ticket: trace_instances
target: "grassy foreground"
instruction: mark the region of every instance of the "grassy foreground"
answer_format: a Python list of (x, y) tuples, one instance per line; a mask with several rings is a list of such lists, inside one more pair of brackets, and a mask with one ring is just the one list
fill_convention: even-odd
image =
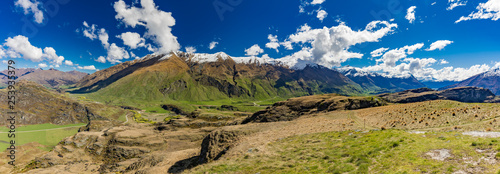
[[(50, 151), (52, 148), (64, 138), (76, 134), (78, 131), (79, 127), (86, 125), (84, 124), (74, 124), (64, 125), (42, 124), (37, 125), (30, 125), (16, 128), (16, 146), (18, 146), (29, 143), (33, 142), (37, 142), (46, 146), (42, 150)], [(6, 132), (10, 130), (5, 127), (0, 127), (0, 151), (4, 151), (6, 149), (11, 145), (7, 143), (11, 140)]]
[[(498, 162), (492, 164), (488, 162), (500, 157), (496, 155), (500, 147), (499, 138), (480, 138), (463, 135), (458, 132), (430, 132), (423, 134), (415, 134), (400, 130), (386, 130), (382, 131), (358, 132), (353, 131), (320, 133), (286, 138), (269, 144), (264, 153), (251, 149), (238, 157), (218, 161), (193, 168), (190, 172), (197, 173), (263, 173), (449, 173), (474, 170), (473, 173), (497, 173), (500, 168)], [(450, 152), (451, 156), (443, 160), (432, 159), (428, 153), (444, 149)]]

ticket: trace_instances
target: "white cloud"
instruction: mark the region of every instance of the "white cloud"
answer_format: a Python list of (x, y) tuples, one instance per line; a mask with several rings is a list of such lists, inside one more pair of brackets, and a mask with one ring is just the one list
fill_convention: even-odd
[(448, 64), (449, 62), (444, 59), (441, 59), (439, 64), (444, 65), (444, 64)]
[(324, 10), (318, 10), (317, 12), (317, 16), (316, 17), (321, 21), (322, 21), (327, 17), (328, 13)]
[(197, 51), (195, 47), (189, 46), (187, 47), (185, 47), (186, 52), (189, 53), (195, 53)]
[(38, 62), (43, 60), (43, 50), (40, 48), (33, 46), (29, 41), (27, 37), (20, 35), (19, 35), (12, 38), (8, 38), (4, 44), (7, 48), (6, 53), (9, 57), (16, 58), (20, 58), (22, 55), (22, 58), (33, 61), (34, 62)]
[(115, 37), (122, 39), (124, 44), (125, 45), (129, 46), (131, 49), (135, 49), (139, 47), (144, 47), (146, 46), (145, 41), (145, 39), (140, 36), (140, 34), (133, 32), (126, 32), (119, 35)]
[(34, 18), (36, 23), (40, 24), (43, 22), (44, 18), (43, 11), (38, 8), (41, 3), (36, 0), (27, 0), (18, 0), (15, 2), (15, 6), (23, 8), (25, 16), (31, 13), (34, 14)]
[(106, 63), (106, 58), (103, 56), (99, 56), (97, 60), (95, 61), (102, 63)]
[(101, 28), (98, 33), (98, 37), (104, 47), (107, 48), (109, 47), (109, 41), (108, 43), (109, 36), (105, 29), (103, 28)]
[(276, 35), (269, 34), (268, 36), (269, 42), (270, 43), (266, 43), (265, 47), (272, 49), (275, 49), (277, 53), (278, 52), (280, 51), (278, 49), (280, 46), (279, 40), (278, 40)]
[(78, 69), (89, 70), (97, 71), (99, 69), (96, 69), (94, 65), (89, 65), (91, 66), (82, 66), (84, 67), (80, 66), (77, 66)]
[(282, 42), (279, 44), (285, 47), (285, 49), (289, 50), (293, 50), (292, 42), (290, 41), (285, 41), (283, 42)]
[(96, 39), (97, 37), (96, 33), (95, 35), (96, 29), (96, 25), (92, 24), (90, 27), (86, 21), (83, 22), (84, 27), (83, 32), (84, 36), (91, 39), (92, 40)]
[(44, 68), (48, 67), (48, 65), (44, 63), (41, 63), (39, 64), (38, 65), (39, 68)]
[(219, 42), (213, 41), (209, 44), (209, 49), (211, 50), (215, 48), (218, 43)]
[(328, 67), (337, 66), (351, 58), (361, 58), (364, 54), (350, 52), (349, 49), (354, 45), (367, 42), (378, 42), (383, 37), (392, 33), (397, 26), (397, 24), (392, 24), (386, 21), (375, 21), (368, 23), (364, 30), (353, 31), (351, 28), (342, 23), (337, 26), (334, 26), (330, 28), (324, 27), (320, 29), (312, 29), (305, 25), (294, 34), (293, 34), (288, 37), (288, 41), (294, 43), (311, 44), (310, 48), (306, 46), (300, 52), (308, 51), (310, 54), (299, 54), (302, 55), (311, 55), (308, 57), (299, 57), (300, 59)]
[(430, 4), (432, 5), (432, 6), (436, 4), (438, 2), (434, 2)]
[(314, 5), (321, 4), (326, 0), (314, 0), (310, 3)]
[(43, 49), (34, 46), (30, 43), (28, 38), (21, 35), (19, 35), (12, 38), (10, 37), (6, 39), (4, 44), (2, 45), (6, 47), (6, 51), (2, 49), (4, 48), (0, 48), (0, 57), (23, 58), (35, 62), (39, 62), (45, 60), (49, 61), (56, 66), (62, 64), (65, 58), (62, 56), (58, 56), (55, 49), (51, 47), (46, 47)]
[(134, 28), (138, 25), (146, 27), (145, 37), (150, 38), (156, 42), (159, 46), (158, 53), (169, 53), (172, 51), (176, 51), (180, 49), (180, 45), (177, 40), (177, 37), (171, 33), (172, 28), (171, 27), (175, 25), (175, 20), (170, 12), (165, 12), (158, 9), (153, 0), (141, 0), (140, 4), (142, 7), (140, 8), (132, 6), (128, 6), (123, 0), (120, 0), (114, 3), (114, 8), (117, 14), (115, 18), (124, 22), (126, 26), (130, 26)]
[(44, 57), (46, 58), (54, 64), (57, 65), (61, 65), (64, 60), (64, 57), (62, 56), (58, 56), (56, 53), (55, 49), (51, 47), (45, 47), (44, 50)]
[(3, 65), (4, 64), (8, 64), (8, 61), (6, 60), (2, 60)]
[(402, 59), (407, 57), (409, 55), (413, 54), (416, 50), (420, 49), (425, 45), (423, 43), (419, 43), (409, 46), (408, 45), (401, 48), (390, 50), (383, 54), (382, 58), (378, 59), (377, 62), (383, 62), (384, 66), (393, 67), (395, 67), (397, 62)]
[(489, 0), (485, 3), (479, 3), (479, 5), (475, 8), (479, 11), (473, 12), (466, 17), (464, 16), (460, 17), (455, 23), (458, 23), (462, 21), (466, 21), (476, 19), (490, 19), (494, 21), (497, 21), (500, 17), (500, 0)]
[(389, 48), (385, 48), (384, 47), (377, 49), (373, 51), (369, 54), (371, 54), (371, 57), (378, 57), (382, 56), (385, 51), (389, 50)]
[[(100, 57), (95, 61), (102, 63), (105, 63), (107, 59), (107, 61), (113, 64), (120, 63), (122, 59), (126, 59), (130, 58), (130, 56), (128, 52), (122, 47), (117, 46), (115, 43), (110, 44), (108, 40), (109, 40), (109, 36), (105, 29), (104, 28), (100, 28), (100, 29), (94, 24), (90, 25), (86, 22), (83, 23), (84, 27), (83, 31), (84, 30), (84, 35), (92, 40), (98, 37), (100, 41), (103, 46), (107, 51), (107, 57), (108, 58), (104, 59)], [(127, 33), (123, 33), (118, 37), (121, 38), (127, 46), (127, 44), (133, 45), (131, 40), (134, 40), (130, 38), (136, 36), (129, 36), (131, 35), (135, 35), (135, 34), (128, 32)], [(135, 46), (141, 46), (145, 43), (140, 43)], [(88, 34), (85, 34), (86, 32), (85, 33), (86, 30)], [(96, 32), (97, 30), (97, 34), (95, 34)]]
[(430, 48), (426, 49), (426, 51), (432, 51), (437, 49), (441, 50), (445, 48), (448, 45), (452, 43), (453, 43), (453, 41), (445, 40), (439, 40), (431, 44)]
[(464, 6), (467, 4), (467, 1), (459, 0), (448, 0), (449, 7), (447, 7), (447, 10), (453, 10), (455, 7)]
[(407, 9), (407, 13), (405, 17), (409, 22), (409, 23), (413, 23), (415, 20), (415, 9), (418, 7), (414, 6), (412, 6)]
[(264, 50), (260, 48), (260, 46), (256, 44), (251, 47), (245, 50), (246, 54), (244, 55), (251, 56), (256, 56), (264, 52)]
[(74, 65), (72, 61), (68, 60), (65, 60), (64, 63), (65, 65), (72, 66)]
[(108, 55), (107, 60), (108, 61), (111, 63), (115, 64), (116, 63), (121, 63), (122, 58), (123, 59), (127, 59), (131, 57), (130, 56), (127, 51), (123, 48), (122, 47), (118, 47), (115, 43), (112, 43), (109, 48), (107, 52)]
[(0, 46), (0, 59), (5, 57), (6, 55), (6, 54), (3, 48)]

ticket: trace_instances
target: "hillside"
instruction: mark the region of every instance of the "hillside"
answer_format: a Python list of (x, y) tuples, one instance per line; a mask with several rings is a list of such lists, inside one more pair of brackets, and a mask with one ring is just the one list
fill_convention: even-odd
[[(63, 94), (51, 90), (34, 82), (28, 81), (19, 81), (16, 85), (16, 100), (15, 111), (19, 114), (15, 117), (19, 118), (16, 123), (20, 125), (27, 125), (48, 123), (61, 125), (79, 123), (88, 123), (92, 120), (107, 120), (109, 121), (118, 119), (121, 115), (125, 114), (125, 111), (119, 108), (104, 105), (95, 103), (89, 103), (72, 99)], [(7, 119), (8, 116), (7, 112), (11, 110), (8, 109), (7, 94), (7, 89), (0, 89), (0, 119)]]
[(441, 88), (438, 90), (442, 90), (451, 88), (468, 86), (485, 88), (491, 90), (496, 95), (500, 95), (500, 69), (496, 69), (490, 71), (473, 76), (465, 80), (455, 84)]
[[(48, 87), (55, 88), (64, 85), (73, 85), (89, 74), (81, 72), (75, 70), (66, 72), (60, 71), (52, 68), (47, 70), (28, 68), (16, 69), (16, 74), (19, 80), (24, 80), (33, 81), (37, 83)], [(0, 82), (1, 86), (6, 86), (8, 80), (7, 75), (7, 70), (3, 70), (5, 71), (0, 72)]]

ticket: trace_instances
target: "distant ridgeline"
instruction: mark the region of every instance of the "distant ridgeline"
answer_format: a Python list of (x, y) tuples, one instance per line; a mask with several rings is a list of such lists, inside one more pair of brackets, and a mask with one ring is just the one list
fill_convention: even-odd
[[(62, 86), (63, 85), (72, 85), (80, 80), (85, 76), (89, 74), (77, 71), (71, 71), (65, 72), (57, 70), (52, 68), (48, 70), (29, 68), (22, 68), (16, 70), (16, 74), (18, 78), (17, 81), (24, 80), (33, 81), (44, 86), (53, 88)], [(8, 81), (7, 70), (5, 70), (0, 72), (0, 88), (4, 88)]]
[(363, 95), (387, 92), (392, 92), (423, 87), (425, 86), (413, 77), (405, 78), (387, 78), (382, 76), (368, 77), (365, 83), (360, 77), (351, 79), (338, 71), (314, 64), (290, 65), (274, 59), (239, 57), (231, 57), (223, 53), (207, 54), (172, 53), (167, 55), (149, 55), (141, 59), (122, 63), (97, 72), (83, 78), (77, 85), (81, 90), (75, 91), (81, 93), (96, 92), (95, 95), (106, 96), (113, 98), (140, 100), (162, 100), (167, 99), (185, 101), (206, 101), (232, 98), (255, 99), (262, 100), (277, 97), (285, 98), (317, 94), (334, 93), (345, 95)]

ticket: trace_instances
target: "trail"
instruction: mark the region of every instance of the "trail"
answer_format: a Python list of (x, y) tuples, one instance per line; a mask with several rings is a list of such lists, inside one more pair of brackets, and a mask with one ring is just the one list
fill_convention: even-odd
[[(37, 132), (46, 131), (55, 130), (62, 129), (71, 128), (78, 127), (82, 127), (83, 125), (82, 126), (78, 126), (64, 127), (59, 128), (45, 129), (40, 130), (24, 131), (17, 131), (14, 133), (22, 133)], [(0, 132), (1, 133), (10, 133), (8, 132)]]

